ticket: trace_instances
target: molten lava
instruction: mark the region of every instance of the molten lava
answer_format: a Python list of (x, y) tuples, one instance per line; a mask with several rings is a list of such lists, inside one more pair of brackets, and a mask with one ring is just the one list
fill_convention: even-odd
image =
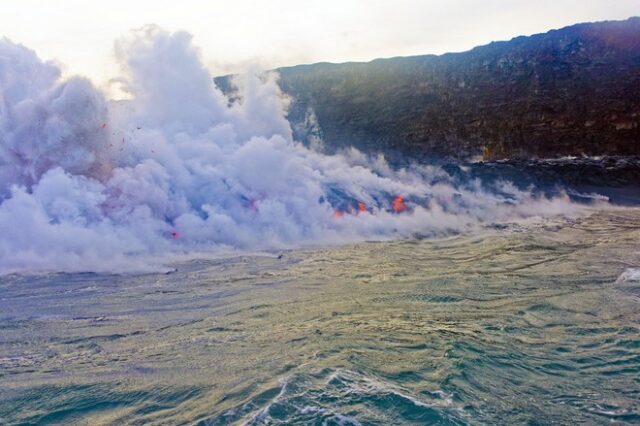
[(399, 196), (396, 196), (392, 203), (392, 209), (397, 213), (401, 213), (407, 210), (407, 206), (405, 205), (403, 197), (401, 195), (397, 195)]

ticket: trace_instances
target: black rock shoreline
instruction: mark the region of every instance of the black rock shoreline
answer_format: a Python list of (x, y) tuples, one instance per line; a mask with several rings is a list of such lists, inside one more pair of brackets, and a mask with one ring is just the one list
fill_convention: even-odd
[(441, 165), (449, 174), (465, 180), (478, 178), (485, 182), (494, 182), (498, 180), (508, 180), (522, 188), (532, 187), (549, 194), (563, 189), (574, 197), (583, 198), (595, 197), (599, 194), (608, 198), (611, 203), (623, 205), (640, 205), (640, 156), (604, 156), (599, 157), (544, 159), (484, 161), (471, 163), (448, 163)]

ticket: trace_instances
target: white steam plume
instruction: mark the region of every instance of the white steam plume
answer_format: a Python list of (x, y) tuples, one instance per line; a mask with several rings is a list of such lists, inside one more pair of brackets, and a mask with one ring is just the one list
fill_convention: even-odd
[[(0, 41), (0, 273), (55, 270), (138, 271), (151, 269), (175, 255), (230, 247), (244, 249), (268, 249), (422, 234), (433, 235), (473, 229), (487, 223), (578, 212), (579, 208), (564, 197), (550, 199), (535, 197), (504, 182), (496, 191), (483, 190), (478, 181), (456, 186), (442, 169), (427, 167), (393, 170), (381, 159), (371, 160), (356, 151), (331, 157), (308, 149), (294, 141), (285, 115), (286, 101), (278, 88), (276, 75), (248, 76), (236, 81), (242, 100), (233, 104), (215, 87), (187, 33), (169, 33), (151, 26), (117, 43), (116, 56), (123, 69), (122, 88), (131, 95), (129, 100), (110, 101), (86, 79), (74, 78), (61, 82), (57, 66), (40, 61), (34, 52), (5, 39)], [(395, 195), (404, 197), (398, 210), (408, 209), (400, 214), (392, 210)]]

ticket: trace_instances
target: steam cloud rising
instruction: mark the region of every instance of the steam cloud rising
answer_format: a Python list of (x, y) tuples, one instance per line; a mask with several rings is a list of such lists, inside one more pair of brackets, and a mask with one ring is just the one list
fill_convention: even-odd
[[(246, 76), (236, 81), (242, 101), (232, 103), (214, 85), (187, 33), (169, 33), (151, 26), (116, 44), (116, 56), (123, 70), (122, 87), (131, 96), (128, 100), (110, 101), (86, 79), (76, 77), (62, 81), (57, 65), (42, 62), (31, 49), (0, 39), (0, 273), (55, 270), (138, 271), (154, 269), (175, 255), (228, 248), (271, 249), (423, 234), (436, 235), (452, 231), (469, 230), (487, 223), (574, 212), (580, 209), (564, 197), (551, 199), (536, 197), (505, 182), (494, 191), (487, 191), (477, 182), (454, 186), (449, 176), (437, 167), (417, 166), (399, 170), (391, 169), (382, 158), (370, 159), (356, 151), (328, 157), (294, 141), (285, 114), (287, 102), (278, 88), (276, 75)], [(398, 214), (391, 207), (395, 196), (401, 195), (408, 211)]]

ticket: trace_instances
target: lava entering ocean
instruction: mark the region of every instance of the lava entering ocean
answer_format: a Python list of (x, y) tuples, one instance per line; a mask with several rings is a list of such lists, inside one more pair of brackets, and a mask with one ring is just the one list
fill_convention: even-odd
[(123, 72), (119, 80), (130, 99), (110, 100), (88, 80), (78, 77), (63, 79), (56, 64), (41, 61), (33, 51), (4, 39), (0, 43), (0, 234), (0, 269), (1, 273), (50, 270), (133, 271), (152, 269), (176, 255), (226, 248), (271, 249), (314, 244), (332, 244), (369, 239), (386, 239), (415, 235), (437, 235), (475, 229), (489, 223), (560, 214), (574, 214), (582, 209), (563, 195), (554, 198), (538, 197), (507, 182), (498, 182), (489, 187), (477, 181), (456, 181), (439, 167), (417, 165), (400, 169), (391, 168), (381, 157), (371, 158), (353, 149), (330, 157), (294, 141), (286, 115), (287, 99), (281, 94), (275, 74), (249, 75), (236, 79), (240, 101), (232, 102), (216, 88), (187, 32), (170, 33), (150, 26), (116, 43), (116, 56)]

